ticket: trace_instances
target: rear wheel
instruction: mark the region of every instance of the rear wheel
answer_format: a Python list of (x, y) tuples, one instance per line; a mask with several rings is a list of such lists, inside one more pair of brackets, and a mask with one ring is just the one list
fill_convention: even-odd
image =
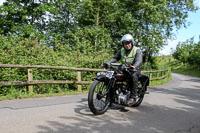
[(140, 90), (140, 92), (138, 92), (139, 94), (138, 98), (136, 99), (136, 103), (132, 105), (132, 107), (136, 107), (140, 106), (141, 102), (142, 103), (144, 96), (145, 92), (142, 87), (138, 88), (143, 90)]
[(88, 98), (88, 104), (90, 109), (93, 114), (97, 115), (104, 114), (108, 108), (110, 104), (110, 98), (108, 97), (107, 88), (107, 84), (105, 82), (101, 81), (95, 80), (92, 84), (89, 91)]
[(136, 103), (132, 105), (132, 107), (136, 107), (140, 106), (141, 102), (142, 103), (144, 96), (144, 94), (140, 95), (136, 100)]

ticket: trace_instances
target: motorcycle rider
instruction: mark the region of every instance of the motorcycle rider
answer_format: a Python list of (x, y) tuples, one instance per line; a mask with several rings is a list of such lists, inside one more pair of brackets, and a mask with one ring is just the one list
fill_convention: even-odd
[[(122, 38), (121, 40), (122, 48), (118, 51), (114, 57), (113, 57), (108, 61), (105, 63), (108, 64), (113, 63), (118, 61), (121, 60), (122, 64), (124, 64), (135, 70), (131, 73), (132, 81), (132, 85), (130, 99), (128, 103), (134, 103), (132, 102), (136, 101), (137, 94), (138, 80), (139, 75), (141, 72), (141, 68), (140, 68), (142, 64), (143, 58), (142, 59), (142, 54), (139, 48), (135, 46), (135, 42), (131, 34), (125, 34)], [(104, 66), (102, 63), (102, 67)]]

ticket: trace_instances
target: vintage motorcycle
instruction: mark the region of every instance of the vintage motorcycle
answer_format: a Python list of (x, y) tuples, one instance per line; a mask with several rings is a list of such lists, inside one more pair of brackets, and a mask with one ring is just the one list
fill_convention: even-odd
[(147, 94), (147, 87), (149, 84), (149, 77), (143, 74), (140, 74), (138, 81), (138, 85), (137, 96), (134, 102), (133, 103), (129, 103), (131, 83), (131, 71), (135, 71), (128, 67), (123, 64), (112, 63), (110, 64), (104, 64), (104, 66), (106, 70), (106, 72), (99, 72), (95, 78), (90, 88), (88, 95), (88, 104), (90, 109), (93, 114), (97, 115), (104, 114), (107, 110), (108, 108), (112, 106), (112, 104), (117, 104), (121, 105), (126, 106), (138, 107), (142, 102), (145, 94)]

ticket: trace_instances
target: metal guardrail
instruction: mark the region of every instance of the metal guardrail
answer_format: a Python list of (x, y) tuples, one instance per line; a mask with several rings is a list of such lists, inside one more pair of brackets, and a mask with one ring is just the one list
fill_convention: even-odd
[[(8, 64), (0, 64), (0, 68), (21, 68), (28, 69), (27, 73), (28, 75), (28, 80), (26, 81), (0, 81), (0, 85), (3, 86), (7, 86), (24, 85), (28, 85), (29, 91), (31, 94), (33, 91), (33, 85), (46, 84), (78, 84), (78, 89), (79, 91), (82, 90), (82, 86), (80, 85), (86, 84), (90, 84), (93, 82), (91, 81), (82, 81), (81, 78), (81, 71), (91, 71), (95, 72), (105, 71), (107, 70), (102, 69), (80, 68), (73, 67), (57, 66), (53, 66), (35, 65), (26, 65)], [(77, 81), (58, 80), (33, 80), (33, 74), (32, 69), (51, 69), (68, 70), (77, 71)], [(157, 80), (166, 78), (168, 75), (169, 71), (168, 69), (164, 69), (166, 70), (142, 71), (142, 73), (147, 74), (150, 78), (151, 82), (153, 80)], [(156, 73), (157, 76), (155, 77), (153, 77), (153, 73)]]

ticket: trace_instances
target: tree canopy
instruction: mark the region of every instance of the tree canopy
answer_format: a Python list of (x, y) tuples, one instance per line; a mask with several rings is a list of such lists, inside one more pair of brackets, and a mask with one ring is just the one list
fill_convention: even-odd
[(41, 44), (46, 44), (55, 47), (61, 44), (64, 44), (73, 50), (77, 50), (85, 53), (95, 51), (100, 51), (106, 49), (112, 49), (115, 51), (121, 47), (119, 41), (124, 34), (128, 33), (132, 34), (136, 41), (138, 46), (140, 46), (144, 54), (145, 60), (147, 62), (150, 56), (157, 53), (167, 43), (167, 39), (173, 37), (173, 28), (179, 29), (182, 26), (187, 26), (187, 22), (188, 12), (198, 10), (194, 5), (194, 0), (182, 0), (184, 1), (176, 0), (38, 0), (38, 3), (34, 0), (6, 0), (0, 8), (0, 34), (7, 36), (14, 34), (25, 38), (32, 37), (37, 38)]

